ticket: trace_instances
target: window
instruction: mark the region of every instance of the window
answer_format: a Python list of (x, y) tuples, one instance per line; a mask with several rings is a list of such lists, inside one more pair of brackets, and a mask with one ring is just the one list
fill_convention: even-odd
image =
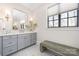
[(52, 15), (54, 16), (49, 16), (48, 19), (48, 23), (49, 25), (48, 26), (49, 28), (54, 27), (58, 27), (59, 20), (58, 19), (58, 15)]
[[(58, 27), (75, 27), (79, 26), (79, 9), (78, 11), (79, 7), (78, 8), (79, 4), (77, 3), (66, 3), (68, 4), (62, 3), (58, 3), (58, 4), (50, 6), (50, 8), (49, 6), (47, 10), (48, 20), (48, 26), (49, 28)], [(51, 17), (51, 15), (52, 15), (52, 16)]]
[(61, 16), (61, 21), (60, 24), (61, 22), (60, 26), (62, 27), (66, 27), (67, 25), (67, 11), (66, 13), (62, 13)]
[(62, 13), (60, 19), (61, 17), (61, 27), (66, 27), (77, 26), (77, 10), (73, 10), (71, 11), (67, 11), (69, 12)]
[(77, 26), (77, 10), (72, 10), (74, 11), (69, 11), (68, 14), (68, 26)]
[(54, 25), (54, 27), (58, 27), (58, 15), (54, 15), (54, 21), (53, 19)]
[(67, 12), (61, 14), (61, 20), (63, 18), (67, 18)]
[(68, 21), (69, 25), (70, 26), (77, 26), (77, 17), (72, 17), (74, 18), (69, 18), (69, 23)]
[(61, 27), (66, 27), (67, 25), (67, 19), (61, 19)]
[(68, 13), (70, 18), (71, 17), (77, 16), (77, 10), (72, 10), (74, 11), (69, 11)]
[[(58, 14), (51, 16), (48, 17), (48, 25), (49, 23), (48, 27), (50, 28), (53, 27), (76, 27), (77, 25), (77, 16), (78, 18), (77, 14), (77, 10), (71, 10), (73, 11), (69, 11), (59, 14)], [(59, 15), (60, 15), (60, 16), (59, 17)], [(59, 26), (59, 25), (60, 25), (61, 26)]]
[(49, 29), (51, 27), (53, 27), (53, 16), (49, 16), (48, 19), (48, 25)]

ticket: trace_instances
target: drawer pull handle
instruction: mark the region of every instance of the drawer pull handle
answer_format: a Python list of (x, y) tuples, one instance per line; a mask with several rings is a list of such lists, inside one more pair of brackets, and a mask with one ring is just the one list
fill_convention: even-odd
[(7, 46), (6, 48), (13, 46), (15, 45), (9, 45), (11, 46)]
[(10, 52), (14, 50), (12, 50), (7, 51)]
[(7, 44), (12, 44), (14, 42), (10, 42)]

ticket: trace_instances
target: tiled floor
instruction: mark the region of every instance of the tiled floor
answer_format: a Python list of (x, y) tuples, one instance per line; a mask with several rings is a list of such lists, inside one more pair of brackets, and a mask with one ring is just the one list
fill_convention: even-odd
[(37, 45), (37, 44), (24, 49), (17, 52), (11, 55), (12, 56), (53, 56), (53, 54), (49, 51), (48, 51), (41, 53), (40, 51), (39, 44)]

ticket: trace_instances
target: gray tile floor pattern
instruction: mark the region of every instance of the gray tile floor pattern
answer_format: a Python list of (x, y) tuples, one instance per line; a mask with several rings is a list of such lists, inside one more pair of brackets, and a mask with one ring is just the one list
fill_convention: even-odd
[(50, 51), (46, 51), (42, 53), (41, 54), (39, 44), (35, 44), (37, 45), (34, 45), (24, 49), (17, 52), (11, 55), (12, 56), (53, 56), (53, 55)]

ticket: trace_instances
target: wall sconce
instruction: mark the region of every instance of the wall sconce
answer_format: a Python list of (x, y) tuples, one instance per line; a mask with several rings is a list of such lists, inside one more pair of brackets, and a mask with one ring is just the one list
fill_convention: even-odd
[(29, 21), (27, 25), (26, 26), (30, 31), (34, 31), (35, 30), (37, 26), (37, 22), (32, 18), (30, 19), (29, 20)]
[(9, 20), (9, 16), (8, 13), (5, 17), (7, 21)]
[(29, 21), (33, 21), (33, 20), (32, 16)]

